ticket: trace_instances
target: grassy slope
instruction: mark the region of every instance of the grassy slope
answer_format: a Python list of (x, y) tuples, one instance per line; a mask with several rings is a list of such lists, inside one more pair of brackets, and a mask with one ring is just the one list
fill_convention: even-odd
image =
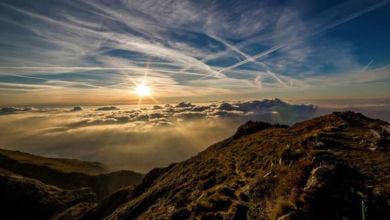
[(43, 157), (26, 153), (19, 151), (14, 151), (10, 150), (0, 149), (0, 154), (6, 156), (11, 159), (18, 161), (21, 163), (38, 165), (39, 166), (45, 166), (61, 172), (68, 173), (74, 172), (87, 174), (90, 175), (96, 175), (101, 174), (106, 172), (105, 168), (102, 163), (96, 162), (87, 162), (74, 159), (52, 158)]
[(74, 189), (84, 187), (90, 187), (96, 194), (99, 199), (104, 197), (122, 187), (137, 184), (142, 180), (143, 174), (131, 171), (118, 171), (107, 173), (102, 164), (95, 162), (86, 162), (78, 160), (68, 159), (47, 158), (30, 154), (17, 151), (13, 151), (0, 149), (0, 168), (2, 168), (26, 177), (37, 179), (47, 184), (53, 185), (65, 189)]
[(166, 168), (154, 169), (145, 176), (143, 182), (125, 196), (118, 198), (114, 194), (106, 200), (116, 202), (116, 208), (103, 203), (85, 215), (85, 219), (106, 217), (110, 219), (224, 219), (275, 219), (287, 214), (291, 219), (340, 219), (344, 217), (351, 219), (361, 218), (361, 204), (363, 200), (366, 205), (368, 217), (380, 219), (390, 214), (387, 199), (390, 194), (390, 174), (389, 137), (382, 132), (390, 127), (388, 123), (367, 118), (360, 114), (347, 113), (336, 113), (297, 124), (289, 128), (281, 126), (266, 126), (262, 123), (247, 124), (233, 137), (211, 146), (204, 151), (186, 161), (172, 165)]
[(0, 169), (0, 217), (3, 219), (38, 219), (36, 220), (50, 219), (56, 214), (76, 205), (89, 204), (96, 203), (96, 198), (94, 194), (90, 189), (86, 188), (71, 190), (64, 190), (54, 186), (48, 185), (34, 179), (24, 177), (6, 170)]

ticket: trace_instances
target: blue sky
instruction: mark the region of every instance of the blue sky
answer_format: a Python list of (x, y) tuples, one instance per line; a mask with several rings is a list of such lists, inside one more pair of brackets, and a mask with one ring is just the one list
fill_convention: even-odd
[(38, 1), (0, 0), (0, 105), (94, 103), (131, 103), (138, 98), (133, 92), (135, 86), (144, 80), (151, 89), (155, 101), (174, 100), (203, 100), (277, 97), (286, 98), (389, 98), (390, 90), (390, 1), (362, 0), (340, 1), (237, 1), (131, 0), (100, 1), (84, 0), (44, 0)]

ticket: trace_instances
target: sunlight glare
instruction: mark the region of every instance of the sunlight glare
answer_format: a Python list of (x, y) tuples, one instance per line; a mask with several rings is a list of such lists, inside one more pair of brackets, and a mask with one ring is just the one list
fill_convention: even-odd
[(135, 92), (139, 97), (150, 96), (151, 93), (150, 88), (151, 87), (149, 87), (144, 83), (140, 83), (142, 84), (137, 85), (135, 89)]

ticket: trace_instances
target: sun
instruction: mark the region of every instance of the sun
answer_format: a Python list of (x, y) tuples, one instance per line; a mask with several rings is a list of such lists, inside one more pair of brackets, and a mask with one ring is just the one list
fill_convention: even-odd
[(150, 96), (151, 94), (151, 90), (149, 86), (147, 86), (144, 82), (142, 83), (137, 85), (135, 89), (135, 95), (136, 93), (139, 97)]

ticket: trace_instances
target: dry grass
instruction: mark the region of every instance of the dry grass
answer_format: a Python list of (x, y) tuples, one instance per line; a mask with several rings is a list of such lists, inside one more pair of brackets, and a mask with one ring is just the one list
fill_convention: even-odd
[(276, 220), (277, 218), (287, 214), (297, 209), (297, 208), (295, 205), (295, 204), (288, 200), (282, 199), (278, 199), (275, 203), (268, 216), (270, 220)]
[[(366, 145), (359, 145), (360, 141), (370, 129), (379, 128), (384, 122), (371, 120), (354, 113), (337, 113), (297, 124), (290, 128), (278, 126), (261, 126), (259, 131), (254, 130), (249, 123), (245, 125), (251, 127), (246, 131), (241, 129), (239, 134), (209, 147), (204, 151), (186, 161), (171, 166), (162, 170), (160, 174), (153, 177), (147, 177), (148, 183), (140, 186), (125, 208), (120, 209), (116, 215), (123, 217), (137, 217), (141, 219), (155, 219), (162, 218), (169, 219), (175, 212), (177, 216), (191, 212), (191, 218), (201, 219), (206, 218), (220, 218), (231, 219), (235, 216), (240, 216), (239, 219), (275, 219), (290, 212), (299, 213), (300, 217), (307, 217), (311, 219), (336, 219), (341, 216), (355, 217), (358, 209), (350, 203), (351, 194), (355, 194), (359, 190), (373, 197), (365, 186), (371, 184), (375, 187), (384, 187), (378, 181), (388, 181), (388, 167), (390, 163), (388, 152), (371, 152)], [(310, 195), (304, 189), (314, 169), (325, 163), (340, 163), (348, 164), (356, 172), (366, 174), (365, 179), (354, 179), (350, 181), (328, 179), (324, 182), (333, 183), (322, 189), (321, 195), (330, 205), (334, 202), (342, 204), (342, 208), (336, 207), (329, 211), (320, 202), (314, 189)], [(318, 204), (315, 211), (309, 202), (301, 198), (309, 198)], [(158, 215), (149, 210), (153, 209), (159, 209)], [(377, 212), (383, 212), (382, 206), (378, 206)], [(156, 199), (154, 192), (160, 193)], [(347, 135), (342, 132), (352, 132)], [(340, 173), (334, 174), (337, 178)], [(318, 144), (320, 140), (324, 144)], [(332, 194), (337, 191), (337, 195)]]
[(42, 157), (22, 152), (18, 151), (14, 151), (2, 149), (0, 149), (0, 154), (6, 156), (11, 159), (18, 161), (21, 163), (33, 164), (34, 165), (49, 167), (56, 170), (67, 173), (75, 172), (87, 174), (92, 175), (97, 175), (106, 172), (106, 170), (102, 164), (97, 162), (88, 162), (72, 159), (52, 158)]

